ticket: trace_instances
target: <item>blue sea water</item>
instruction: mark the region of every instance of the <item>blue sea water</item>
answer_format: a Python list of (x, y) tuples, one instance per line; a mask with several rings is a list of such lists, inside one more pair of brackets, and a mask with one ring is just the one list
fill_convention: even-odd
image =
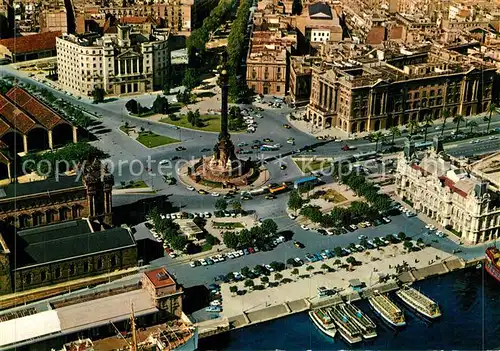
[[(348, 345), (339, 336), (333, 340), (321, 333), (310, 321), (307, 313), (303, 313), (200, 340), (199, 349), (204, 350), (340, 350), (350, 349), (405, 350), (444, 349), (479, 350), (500, 348), (500, 284), (487, 275), (483, 270), (469, 269), (454, 272), (415, 283), (415, 287), (439, 303), (443, 314), (439, 320), (430, 323), (407, 309), (405, 311), (407, 326), (397, 331), (392, 329), (382, 322), (370, 309), (367, 301), (359, 301), (355, 303), (378, 324), (378, 336), (373, 340), (355, 345)], [(392, 299), (400, 306), (405, 307), (392, 295)]]

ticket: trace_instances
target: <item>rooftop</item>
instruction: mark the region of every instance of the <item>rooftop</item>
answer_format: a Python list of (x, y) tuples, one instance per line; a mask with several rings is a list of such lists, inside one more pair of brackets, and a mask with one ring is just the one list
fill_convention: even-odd
[(59, 176), (58, 179), (49, 178), (44, 180), (24, 183), (11, 183), (0, 189), (0, 201), (4, 199), (39, 194), (50, 194), (50, 192), (77, 187), (83, 187), (81, 179), (77, 176)]
[(498, 188), (500, 188), (500, 152), (497, 152), (480, 160), (472, 164), (471, 169), (477, 174), (483, 178), (489, 181)]
[(173, 278), (169, 275), (168, 271), (163, 267), (157, 269), (151, 270), (144, 273), (145, 275), (153, 285), (156, 289), (161, 288), (169, 286), (175, 285), (176, 283)]
[(48, 50), (55, 50), (56, 38), (63, 33), (60, 31), (55, 31), (53, 32), (49, 32), (36, 34), (13, 38), (5, 39), (0, 40), (0, 44), (6, 47), (13, 53), (18, 54), (34, 52)]
[(104, 252), (123, 248), (135, 246), (133, 238), (127, 230), (122, 228), (114, 228), (102, 231), (94, 232), (90, 224), (87, 220), (75, 220), (22, 230), (17, 232), (17, 269), (20, 269), (35, 265), (90, 255), (100, 252)]

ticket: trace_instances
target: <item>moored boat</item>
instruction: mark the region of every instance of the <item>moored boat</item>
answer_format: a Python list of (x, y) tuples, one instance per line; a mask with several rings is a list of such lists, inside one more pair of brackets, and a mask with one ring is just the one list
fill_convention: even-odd
[(369, 339), (373, 338), (377, 336), (376, 328), (376, 324), (361, 310), (356, 306), (350, 303), (346, 303), (348, 304), (343, 305), (344, 310), (346, 314), (350, 316), (353, 322), (361, 329), (362, 335), (364, 339)]
[(376, 313), (384, 320), (393, 326), (397, 327), (401, 327), (406, 325), (404, 314), (402, 310), (395, 304), (385, 295), (376, 293), (376, 294), (368, 299), (369, 303)]
[(437, 318), (441, 316), (441, 312), (438, 304), (428, 297), (414, 288), (408, 286), (404, 286), (395, 293), (404, 303), (417, 312), (428, 318), (433, 319)]
[(324, 310), (321, 309), (317, 310), (309, 311), (309, 316), (315, 326), (319, 329), (326, 335), (332, 338), (334, 338), (336, 334), (337, 330), (336, 331), (335, 325), (330, 316)]
[(486, 260), (484, 265), (486, 272), (499, 282), (500, 282), (500, 250), (494, 246), (492, 246), (487, 248), (485, 252), (486, 254)]
[(344, 311), (342, 307), (343, 304), (339, 304), (326, 309), (333, 320), (337, 326), (339, 332), (343, 339), (349, 343), (352, 344), (362, 341), (361, 331), (351, 319)]

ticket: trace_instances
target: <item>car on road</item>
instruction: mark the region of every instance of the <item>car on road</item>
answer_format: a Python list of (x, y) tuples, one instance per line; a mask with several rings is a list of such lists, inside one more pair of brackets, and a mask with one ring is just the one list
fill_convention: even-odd
[(199, 262), (200, 262), (202, 266), (207, 266), (208, 264), (206, 260), (204, 259), (200, 259)]
[(303, 224), (301, 226), (302, 229), (307, 231), (308, 229), (309, 231), (309, 227)]
[(204, 148), (199, 151), (201, 152), (209, 152), (212, 150), (208, 148)]
[(386, 223), (390, 223), (391, 221), (391, 219), (387, 217), (382, 217), (382, 220)]
[(299, 257), (295, 257), (297, 258), (294, 258), (294, 261), (296, 265), (300, 266), (304, 264), (303, 259), (302, 261)]
[(199, 192), (197, 193), (204, 195), (208, 194), (208, 192), (204, 191), (206, 190), (201, 189), (197, 191)]
[(286, 129), (291, 129), (291, 126), (287, 124), (283, 124), (283, 127)]
[(249, 145), (245, 142), (241, 142), (236, 145), (239, 147), (243, 147)]
[(178, 156), (174, 156), (172, 159), (172, 161), (180, 160), (181, 158)]
[(295, 247), (300, 249), (305, 247), (304, 244), (298, 241), (294, 241), (293, 244)]
[(291, 139), (289, 139), (288, 138), (287, 143), (290, 144), (294, 145), (295, 143), (295, 141)]
[(220, 195), (220, 193), (214, 192), (212, 192), (211, 195), (213, 197), (219, 197)]
[(264, 267), (270, 272), (274, 272), (274, 269), (268, 264), (264, 265)]
[(210, 305), (213, 306), (221, 306), (222, 304), (220, 300), (214, 300), (210, 302)]
[(170, 161), (166, 159), (159, 161), (159, 165), (164, 165), (168, 163)]
[(288, 167), (284, 164), (280, 165), (280, 167), (281, 170), (286, 170), (287, 168)]
[(265, 196), (265, 199), (270, 200), (276, 199), (276, 196), (272, 194), (269, 194)]
[(269, 138), (265, 138), (263, 141), (267, 143), (272, 143), (273, 141), (273, 140)]
[(177, 151), (185, 151), (186, 149), (186, 148), (182, 146), (179, 146), (174, 149)]
[(346, 151), (355, 150), (357, 148), (354, 146), (350, 146), (346, 144), (340, 148), (344, 151)]
[(291, 213), (288, 214), (288, 215), (290, 219), (294, 220), (298, 217), (297, 216)]
[(190, 191), (194, 191), (195, 189), (195, 188), (191, 186), (187, 186), (187, 188), (186, 189)]
[(233, 275), (235, 280), (239, 280), (243, 279), (243, 277), (240, 272), (233, 272)]
[(213, 305), (206, 307), (205, 310), (207, 312), (220, 312), (222, 311), (222, 307), (220, 306), (211, 306)]

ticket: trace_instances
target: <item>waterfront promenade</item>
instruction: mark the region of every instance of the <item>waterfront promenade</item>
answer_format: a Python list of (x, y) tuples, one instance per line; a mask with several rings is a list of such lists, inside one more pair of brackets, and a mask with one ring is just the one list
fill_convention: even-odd
[[(366, 288), (361, 295), (366, 296), (368, 290), (390, 291), (396, 289), (399, 278), (407, 282), (423, 279), (428, 276), (443, 274), (464, 267), (463, 263), (456, 257), (433, 247), (427, 247), (417, 252), (407, 252), (401, 244), (387, 246), (379, 250), (371, 250), (368, 256), (366, 252), (351, 255), (362, 264), (349, 268), (341, 268), (335, 258), (313, 263), (307, 263), (299, 268), (299, 274), (292, 274), (292, 269), (285, 270), (279, 273), (285, 278), (290, 278), (292, 282), (274, 287), (268, 287), (263, 290), (255, 290), (251, 291), (241, 282), (234, 284), (222, 284), (221, 288), (224, 310), (222, 314), (231, 323), (233, 328), (258, 323), (303, 311), (318, 305), (332, 304), (341, 301), (342, 296), (346, 298), (359, 299), (360, 295), (350, 286), (350, 281), (358, 279)], [(336, 291), (335, 295), (328, 297), (318, 297), (317, 290), (319, 286)], [(406, 263), (412, 269), (404, 273), (397, 273), (395, 267)], [(238, 286), (238, 290), (248, 290), (244, 295), (238, 295), (231, 293), (229, 289), (234, 285)], [(324, 263), (335, 270), (330, 272), (325, 268), (321, 268)], [(274, 272), (269, 277), (270, 282), (274, 281)], [(255, 279), (255, 285), (261, 284), (260, 279)], [(340, 260), (345, 265), (345, 257)]]

